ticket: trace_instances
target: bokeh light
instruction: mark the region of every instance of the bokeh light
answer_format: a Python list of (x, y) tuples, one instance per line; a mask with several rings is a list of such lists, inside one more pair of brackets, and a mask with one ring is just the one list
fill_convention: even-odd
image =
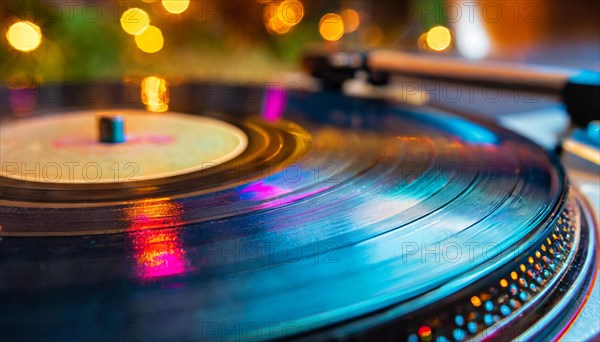
[(471, 298), (471, 302), (474, 307), (480, 307), (481, 305), (481, 301), (479, 297), (478, 296), (474, 296)]
[(430, 29), (427, 34), (426, 41), (429, 48), (436, 51), (443, 51), (449, 47), (451, 43), (452, 39), (452, 35), (448, 28), (441, 26), (437, 26)]
[(141, 9), (137, 8), (130, 8), (125, 11), (122, 15), (120, 21), (122, 27), (125, 32), (132, 35), (138, 35), (146, 31), (150, 24), (149, 16), (146, 12)]
[(357, 11), (356, 11), (352, 9), (346, 9), (341, 12), (341, 16), (343, 20), (344, 28), (344, 32), (347, 33), (351, 33), (357, 30), (360, 25), (360, 17)]
[(264, 24), (268, 32), (272, 34), (276, 34), (280, 35), (289, 32), (293, 26), (283, 21), (277, 13), (278, 9), (278, 5), (273, 3), (265, 5), (264, 14)]
[(162, 5), (168, 13), (178, 14), (182, 13), (187, 10), (190, 4), (190, 0), (162, 0)]
[(164, 112), (168, 110), (169, 96), (168, 84), (167, 84), (166, 80), (156, 76), (150, 76), (142, 79), (141, 90), (141, 95), (142, 101), (146, 106), (148, 111), (155, 112)]
[(298, 24), (302, 19), (304, 15), (304, 10), (303, 6), (301, 2), (297, 0), (284, 0), (277, 8), (277, 15), (280, 19), (280, 20), (289, 25), (293, 26)]
[(135, 41), (138, 48), (143, 51), (147, 53), (155, 53), (161, 50), (164, 44), (164, 39), (162, 33), (160, 29), (151, 25), (140, 34), (135, 36)]
[(321, 19), (319, 25), (319, 32), (324, 39), (328, 41), (335, 41), (340, 40), (344, 33), (344, 24), (342, 19), (339, 14), (331, 13), (326, 13)]
[(304, 15), (304, 8), (301, 2), (297, 0), (287, 0), (280, 3), (274, 2), (267, 3), (264, 8), (263, 17), (265, 26), (269, 33), (281, 35), (287, 33), (296, 25), (301, 21)]
[[(469, 59), (480, 59), (486, 57), (491, 52), (492, 46), (492, 41), (488, 31), (490, 27), (485, 25), (483, 19), (476, 11), (474, 16), (462, 16), (454, 26), (455, 33), (454, 40), (455, 38), (457, 50), (465, 57)], [(503, 37), (502, 41), (508, 42)]]
[(427, 43), (427, 33), (429, 32), (423, 32), (419, 37), (417, 41), (418, 48), (423, 51), (425, 50), (429, 50), (429, 47)]
[(7, 39), (10, 45), (16, 49), (22, 51), (27, 52), (35, 50), (41, 43), (42, 39), (42, 34), (40, 28), (36, 25), (28, 21), (22, 21), (14, 24), (10, 26), (6, 34)]
[(418, 334), (421, 340), (424, 341), (430, 341), (432, 338), (432, 331), (430, 327), (425, 325), (426, 326), (421, 326), (418, 330)]

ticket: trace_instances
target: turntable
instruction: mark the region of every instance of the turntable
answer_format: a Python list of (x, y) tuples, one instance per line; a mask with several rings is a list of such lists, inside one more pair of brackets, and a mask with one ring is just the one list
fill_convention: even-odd
[[(397, 101), (393, 87), (398, 75), (498, 87), (534, 79), (531, 89), (562, 98), (576, 125), (597, 120), (598, 73), (585, 79), (553, 74), (540, 89), (537, 70), (512, 68), (506, 75), (502, 65), (449, 64), (455, 72), (435, 73), (426, 59), (409, 60), (408, 67), (389, 51), (348, 52), (329, 49), (306, 53), (303, 61), (312, 77), (290, 86), (190, 81), (169, 83), (156, 76), (130, 82), (43, 84), (35, 92), (59, 94), (35, 98), (35, 109), (25, 117), (14, 116), (13, 98), (21, 89), (2, 87), (0, 147), (0, 341), (219, 341), (306, 340), (425, 341), (597, 339), (593, 318), (598, 304), (598, 223), (595, 210), (580, 185), (577, 170), (566, 166), (564, 154), (578, 151), (593, 167), (596, 150), (584, 146), (591, 135), (579, 131), (563, 141), (563, 162), (557, 151), (481, 116), (426, 101)], [(585, 175), (597, 182), (597, 168)], [(91, 86), (95, 101), (85, 99)]]
[[(498, 126), (423, 107), (400, 107), (326, 91), (314, 93), (265, 89), (262, 116), (246, 102), (234, 109), (191, 101), (207, 84), (187, 84), (170, 88), (172, 112), (152, 114), (119, 102), (107, 104), (104, 109), (42, 110), (36, 116), (2, 124), (2, 258), (2, 334), (10, 338), (182, 340), (311, 339), (447, 340), (525, 338), (545, 338), (562, 335), (584, 303), (596, 273), (596, 225), (587, 203), (569, 181), (558, 159), (527, 139)], [(123, 85), (104, 86), (120, 95)], [(262, 91), (235, 87), (239, 91)]]

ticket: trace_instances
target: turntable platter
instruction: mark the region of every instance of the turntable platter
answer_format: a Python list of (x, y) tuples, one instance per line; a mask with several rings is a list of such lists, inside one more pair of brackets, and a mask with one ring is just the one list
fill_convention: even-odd
[[(336, 104), (302, 98), (289, 104), (284, 120), (267, 121), (255, 116), (230, 119), (222, 132), (233, 141), (224, 152), (207, 159), (232, 158), (219, 165), (171, 177), (119, 183), (77, 184), (29, 182), (5, 177), (1, 185), (0, 302), (0, 328), (10, 336), (62, 338), (66, 333), (79, 339), (91, 334), (97, 339), (186, 340), (234, 340), (292, 338), (411, 340), (457, 340), (486, 337), (554, 336), (566, 324), (586, 294), (593, 271), (594, 226), (556, 159), (525, 138), (497, 127), (468, 121), (447, 113), (402, 109), (354, 99), (351, 108), (362, 108), (359, 114)], [(208, 123), (196, 115), (192, 120), (202, 126)], [(236, 153), (247, 136), (247, 147)], [(305, 107), (317, 103), (319, 111)]]

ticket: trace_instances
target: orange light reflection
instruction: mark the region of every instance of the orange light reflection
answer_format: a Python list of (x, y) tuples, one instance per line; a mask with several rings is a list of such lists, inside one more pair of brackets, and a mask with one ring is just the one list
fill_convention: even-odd
[(168, 84), (165, 79), (155, 76), (150, 76), (143, 79), (141, 85), (141, 95), (142, 101), (146, 106), (147, 110), (153, 112), (164, 112), (168, 110), (169, 96)]
[(188, 270), (185, 255), (185, 250), (181, 241), (179, 227), (181, 223), (181, 216), (183, 211), (180, 205), (168, 200), (140, 201), (126, 209), (126, 214), (131, 223), (127, 233), (131, 242), (133, 253), (137, 263), (136, 271), (141, 280), (148, 280), (184, 274)]

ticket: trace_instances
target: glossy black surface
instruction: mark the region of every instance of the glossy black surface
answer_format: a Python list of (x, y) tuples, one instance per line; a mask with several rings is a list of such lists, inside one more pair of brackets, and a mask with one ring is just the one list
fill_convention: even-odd
[[(328, 93), (313, 94), (231, 87), (240, 93), (258, 91), (259, 96), (250, 98), (221, 90), (214, 98), (201, 95), (210, 84), (173, 87), (171, 109), (197, 115), (220, 116), (250, 132), (252, 150), (222, 168), (149, 185), (142, 197), (135, 186), (86, 187), (70, 196), (69, 189), (2, 181), (0, 207), (2, 234), (0, 250), (0, 335), (13, 339), (184, 340), (268, 339), (305, 334), (333, 324), (340, 324), (401, 303), (409, 315), (453, 294), (453, 290), (433, 291), (446, 284), (456, 284), (456, 290), (489, 275), (509, 260), (505, 251), (525, 250), (554, 228), (550, 221), (560, 212), (567, 191), (565, 175), (555, 159), (538, 146), (508, 131), (422, 108), (396, 108), (383, 103), (351, 99)], [(95, 107), (136, 106), (117, 95)], [(76, 99), (58, 105), (38, 104), (39, 111), (81, 106)], [(122, 86), (105, 87), (121, 94)], [(117, 199), (108, 202), (112, 190)]]

